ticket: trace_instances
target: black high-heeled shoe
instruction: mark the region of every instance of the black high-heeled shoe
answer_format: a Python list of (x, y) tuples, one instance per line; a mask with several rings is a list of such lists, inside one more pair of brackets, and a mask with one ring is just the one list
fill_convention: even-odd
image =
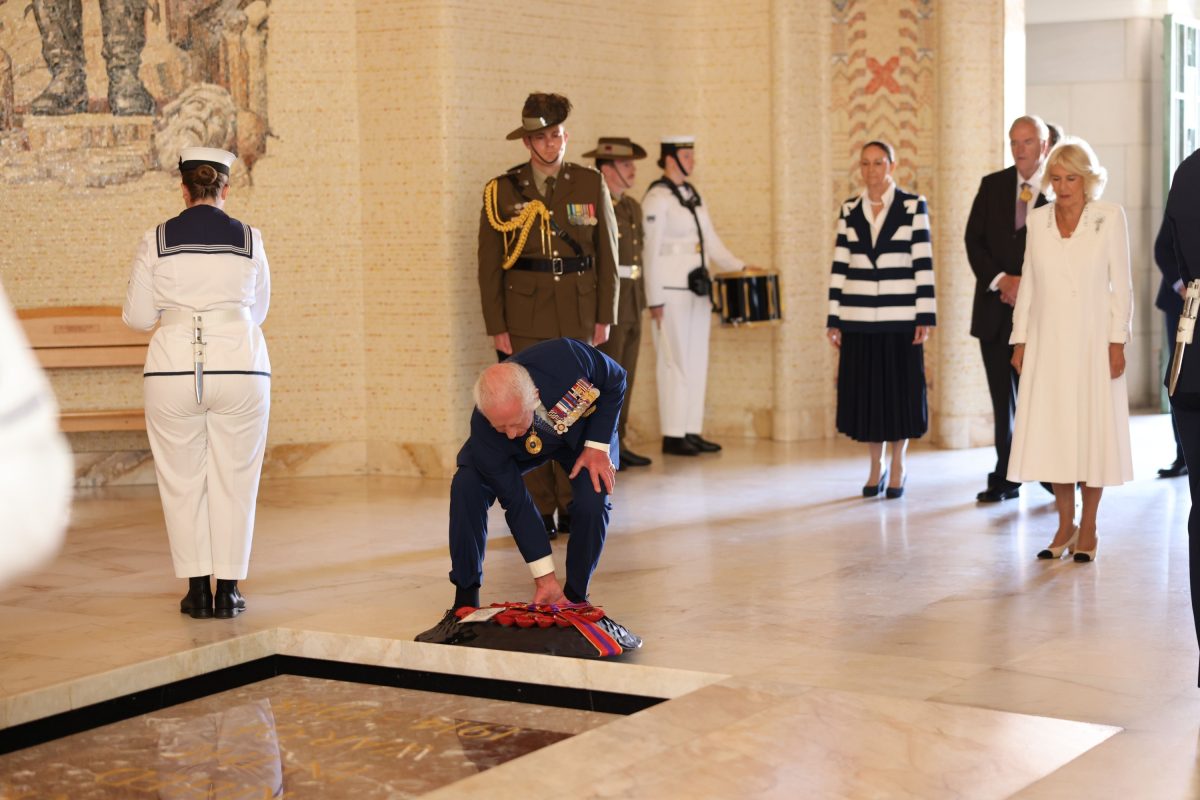
[(884, 490), (888, 474), (885, 469), (881, 475), (877, 485), (872, 485), (869, 484), (862, 487), (862, 491), (863, 497), (876, 497)]
[(902, 497), (905, 491), (905, 486), (907, 479), (907, 473), (902, 478), (901, 485), (898, 487), (887, 486), (885, 496), (888, 499), (896, 499)]

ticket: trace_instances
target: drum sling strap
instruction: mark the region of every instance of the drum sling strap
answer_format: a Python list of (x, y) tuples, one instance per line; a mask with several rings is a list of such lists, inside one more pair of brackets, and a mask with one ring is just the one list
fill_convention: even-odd
[(708, 295), (715, 311), (717, 307), (711, 276), (707, 270), (703, 231), (696, 210), (702, 203), (699, 193), (691, 184), (685, 181), (683, 185), (687, 186), (692, 192), (693, 197), (690, 201), (684, 198), (678, 186), (663, 176), (651, 183), (650, 189), (657, 185), (662, 185), (669, 189), (679, 203), (690, 212), (693, 218), (698, 238), (701, 260), (701, 266), (688, 273), (688, 288), (694, 293), (701, 296)]

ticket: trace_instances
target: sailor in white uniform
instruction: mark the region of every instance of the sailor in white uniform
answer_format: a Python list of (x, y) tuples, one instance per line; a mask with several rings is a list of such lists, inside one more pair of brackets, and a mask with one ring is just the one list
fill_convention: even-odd
[(658, 164), (665, 174), (651, 184), (643, 200), (645, 291), (654, 324), (652, 328), (657, 356), (657, 381), (664, 454), (694, 456), (702, 452), (717, 452), (721, 446), (701, 437), (704, 415), (712, 305), (708, 265), (713, 262), (725, 271), (741, 270), (746, 264), (727, 249), (715, 231), (707, 209), (694, 187), (687, 180), (694, 168), (694, 136), (675, 136), (662, 139)]
[[(144, 374), (146, 419), (176, 576), (189, 578), (189, 589), (180, 609), (194, 618), (233, 618), (246, 607), (236, 583), (247, 574), (270, 405), (270, 362), (260, 326), (268, 311), (270, 288), (269, 272), (260, 232), (223, 212), (234, 154), (213, 148), (184, 148), (179, 163), (186, 209), (178, 216), (145, 233), (135, 257), (124, 307), (124, 322), (134, 329), (148, 330), (160, 324), (150, 343)], [(215, 599), (209, 581), (214, 573), (217, 579)]]
[(57, 551), (67, 526), (74, 478), (72, 457), (64, 436), (59, 430), (58, 411), (54, 395), (21, 330), (2, 288), (0, 288), (0, 587), (18, 574), (39, 566)]

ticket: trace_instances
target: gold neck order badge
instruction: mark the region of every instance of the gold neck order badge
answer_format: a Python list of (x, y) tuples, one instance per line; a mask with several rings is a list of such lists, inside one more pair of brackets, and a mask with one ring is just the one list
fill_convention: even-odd
[(532, 428), (525, 441), (525, 448), (527, 452), (533, 455), (539, 454), (543, 448), (543, 444), (541, 439)]
[(1024, 186), (1018, 198), (1023, 202), (1027, 203), (1033, 199), (1033, 194), (1028, 186)]

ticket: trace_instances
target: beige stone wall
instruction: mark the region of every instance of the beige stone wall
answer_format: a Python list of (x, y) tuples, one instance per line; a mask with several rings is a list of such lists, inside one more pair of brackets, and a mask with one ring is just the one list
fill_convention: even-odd
[[(636, 196), (659, 174), (653, 163), (660, 135), (691, 132), (699, 138), (697, 183), (726, 244), (743, 258), (781, 273), (786, 321), (779, 327), (713, 330), (707, 430), (717, 436), (805, 438), (833, 436), (833, 357), (822, 336), (836, 202), (853, 190), (859, 140), (883, 134), (897, 143), (902, 161), (900, 183), (928, 194), (933, 212), (942, 325), (930, 356), (935, 410), (943, 419), (967, 419), (936, 429), (944, 442), (959, 445), (976, 441), (959, 430), (988, 409), (962, 319), (961, 249), (961, 227), (979, 174), (1000, 165), (978, 146), (962, 159), (953, 150), (1001, 119), (979, 118), (965, 135), (938, 114), (939, 98), (981, 96), (1002, 86), (990, 71), (951, 87), (978, 53), (963, 44), (943, 55), (935, 43), (966, 33), (995, 48), (1003, 15), (986, 19), (969, 3), (868, 0), (669, 0), (656, 4), (615, 0), (600, 7), (533, 0), (517, 15), (502, 5), (434, 0), (322, 0), (271, 5), (267, 70), (272, 137), (252, 176), (236, 173), (229, 211), (262, 228), (273, 271), (274, 295), (266, 331), (275, 373), (267, 474), (448, 474), (465, 431), (471, 381), (494, 356), (479, 313), (475, 250), (482, 187), (487, 180), (527, 157), (522, 145), (504, 140), (529, 90), (563, 91), (577, 107), (568, 124), (573, 161), (601, 135), (629, 135), (653, 153), (640, 166)], [(176, 182), (154, 171), (135, 182), (97, 190), (48, 182), (9, 184), (0, 193), (6, 247), (0, 250), (0, 276), (17, 306), (120, 303), (134, 243), (141, 232), (179, 209)], [(140, 436), (96, 434), (75, 439), (95, 482), (152, 479)], [(139, 403), (137, 370), (54, 375), (64, 407), (101, 407)], [(631, 419), (632, 439), (651, 442), (659, 437), (653, 348), (646, 337)], [(898, 85), (866, 91), (877, 73), (868, 57)], [(554, 19), (553, 26), (533, 35), (524, 21)]]

